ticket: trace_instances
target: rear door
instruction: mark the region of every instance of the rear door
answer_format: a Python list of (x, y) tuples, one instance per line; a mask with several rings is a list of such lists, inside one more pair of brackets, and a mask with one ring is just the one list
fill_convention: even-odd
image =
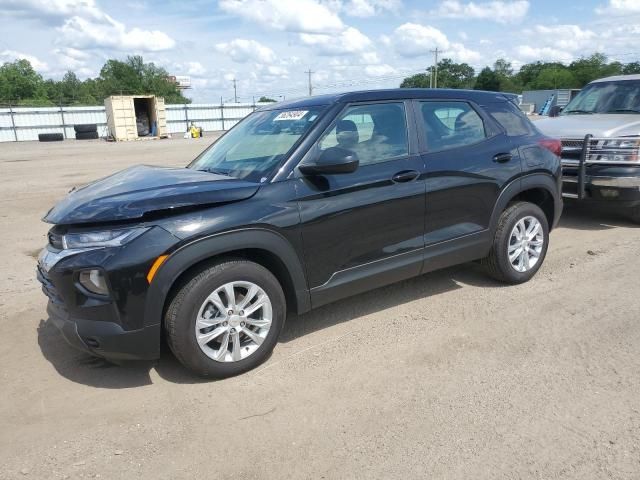
[(461, 100), (427, 100), (414, 102), (419, 130), (419, 140), (426, 172), (426, 212), (425, 245), (429, 246), (475, 234), (480, 234), (488, 230), (493, 210), (503, 186), (520, 174), (521, 170), (517, 149), (513, 149), (511, 143), (500, 127), (477, 105)]
[(425, 185), (422, 176), (424, 164), (417, 150), (415, 127), (409, 120), (410, 102), (393, 101), (348, 105), (311, 149), (302, 163), (325, 150), (337, 146), (350, 150), (359, 157), (360, 165), (354, 173), (306, 177), (298, 171), (296, 184), (308, 278), (314, 306), (419, 274), (422, 263), (425, 205)]

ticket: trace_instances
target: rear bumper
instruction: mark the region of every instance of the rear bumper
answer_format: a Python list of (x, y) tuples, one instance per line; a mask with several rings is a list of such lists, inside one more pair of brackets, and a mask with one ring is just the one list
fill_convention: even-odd
[(58, 305), (50, 301), (47, 308), (47, 312), (51, 321), (60, 331), (65, 340), (73, 347), (92, 355), (108, 359), (127, 360), (153, 360), (158, 358), (157, 338), (160, 334), (160, 324), (143, 328), (139, 330), (125, 331), (117, 323), (83, 319), (71, 318), (63, 306)]

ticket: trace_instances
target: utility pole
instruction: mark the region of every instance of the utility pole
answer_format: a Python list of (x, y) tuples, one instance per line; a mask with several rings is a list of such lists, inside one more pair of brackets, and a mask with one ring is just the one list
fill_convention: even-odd
[(312, 78), (311, 76), (314, 72), (309, 69), (309, 70), (304, 73), (308, 74), (308, 90), (309, 96), (312, 96), (313, 94)]
[(443, 52), (436, 47), (435, 50), (431, 50), (431, 53), (435, 54), (434, 55), (434, 65), (432, 73), (433, 78), (432, 83), (432, 87), (434, 88), (438, 88), (437, 84), (438, 68), (438, 54)]
[(231, 81), (233, 81), (234, 95), (234, 103), (238, 103), (237, 92), (237, 81), (235, 78)]

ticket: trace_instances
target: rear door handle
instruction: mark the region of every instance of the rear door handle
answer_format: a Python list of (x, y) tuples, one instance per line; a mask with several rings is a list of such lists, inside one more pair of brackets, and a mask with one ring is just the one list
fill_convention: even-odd
[(409, 170), (407, 171), (403, 171), (399, 172), (392, 177), (392, 181), (395, 183), (404, 183), (412, 181), (416, 179), (421, 174), (417, 171), (413, 170)]
[(496, 154), (493, 158), (493, 161), (497, 163), (505, 163), (511, 160), (513, 156), (511, 153), (498, 153), (500, 154)]

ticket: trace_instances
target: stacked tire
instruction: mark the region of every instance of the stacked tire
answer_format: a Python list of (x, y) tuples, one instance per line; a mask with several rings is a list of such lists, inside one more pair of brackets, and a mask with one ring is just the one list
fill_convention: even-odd
[(63, 141), (64, 138), (62, 133), (44, 133), (38, 135), (38, 140), (41, 142)]
[(99, 137), (97, 130), (97, 124), (79, 124), (74, 126), (75, 136), (76, 140), (85, 140), (98, 139)]

